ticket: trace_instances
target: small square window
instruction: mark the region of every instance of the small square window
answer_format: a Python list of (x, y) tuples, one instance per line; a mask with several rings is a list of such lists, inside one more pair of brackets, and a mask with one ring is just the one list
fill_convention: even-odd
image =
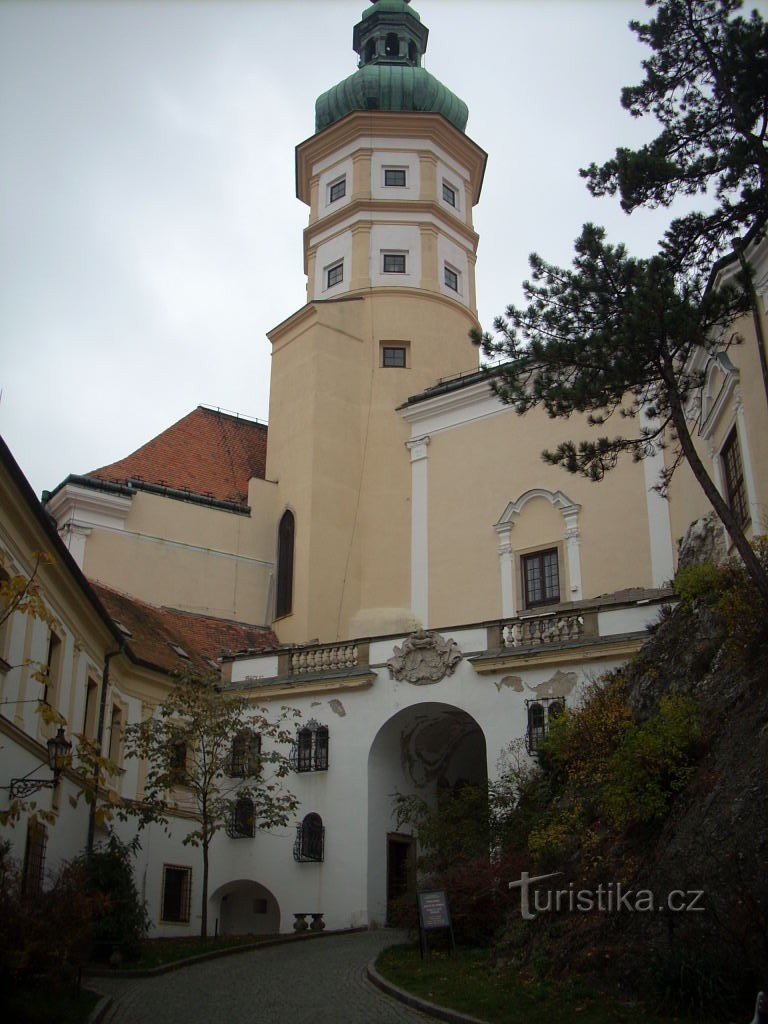
[(345, 176), (330, 184), (329, 189), (329, 203), (332, 203), (342, 198), (346, 195), (346, 176)]
[(458, 287), (459, 277), (458, 273), (447, 266), (444, 267), (444, 282), (447, 287), (454, 291), (458, 292)]
[(442, 189), (442, 194), (443, 200), (453, 207), (456, 208), (456, 191), (450, 186), (447, 183), (443, 182)]
[(343, 261), (342, 261), (333, 265), (327, 269), (327, 288), (330, 288), (342, 282), (343, 280)]
[(406, 352), (405, 347), (393, 346), (383, 346), (382, 351), (382, 367), (406, 368)]
[(390, 273), (404, 274), (406, 271), (406, 254), (400, 254), (384, 253), (383, 258), (383, 273)]
[(386, 168), (384, 171), (384, 185), (390, 187), (406, 187), (406, 169), (402, 168)]

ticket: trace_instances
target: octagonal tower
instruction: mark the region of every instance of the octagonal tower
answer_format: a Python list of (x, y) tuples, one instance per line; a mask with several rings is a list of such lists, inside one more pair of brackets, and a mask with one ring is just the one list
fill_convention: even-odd
[(395, 410), (404, 400), (442, 378), (477, 368), (477, 353), (467, 335), (477, 323), (474, 271), (478, 240), (471, 214), (479, 196), (487, 156), (465, 133), (467, 106), (421, 66), (429, 33), (407, 0), (377, 0), (363, 14), (352, 35), (359, 69), (316, 100), (316, 133), (296, 148), (297, 196), (309, 206), (309, 222), (304, 234), (304, 265), (307, 276), (307, 304), (269, 334), (273, 349), (267, 477), (278, 482), (278, 517), (289, 511), (293, 518), (293, 570), (288, 611), (283, 580), (275, 627), (282, 641), (331, 640), (396, 631), (413, 624), (409, 561), (426, 553), (411, 550), (410, 518), (411, 470), (407, 428)]

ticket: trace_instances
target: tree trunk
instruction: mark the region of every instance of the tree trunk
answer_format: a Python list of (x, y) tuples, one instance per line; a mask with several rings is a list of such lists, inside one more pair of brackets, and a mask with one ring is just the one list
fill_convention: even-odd
[(209, 847), (209, 841), (208, 837), (204, 835), (202, 843), (203, 857), (203, 873), (202, 896), (201, 919), (201, 929), (200, 934), (201, 938), (207, 938), (207, 914), (209, 861), (208, 859)]
[(683, 453), (695, 477), (727, 532), (744, 563), (746, 570), (764, 601), (768, 607), (768, 574), (763, 568), (757, 556), (737, 522), (731, 509), (713, 482), (699, 456), (689, 432), (683, 409), (674, 383), (670, 383), (665, 371), (665, 379), (668, 386), (671, 417), (681, 445)]

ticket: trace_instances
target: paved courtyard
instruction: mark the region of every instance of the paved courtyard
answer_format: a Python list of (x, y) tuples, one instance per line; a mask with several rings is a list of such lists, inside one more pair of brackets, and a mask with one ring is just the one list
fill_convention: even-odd
[(127, 981), (114, 978), (91, 979), (90, 986), (112, 996), (114, 1002), (105, 1024), (210, 1024), (214, 1020), (231, 1024), (423, 1024), (430, 1019), (381, 993), (365, 977), (366, 966), (383, 948), (403, 940), (403, 935), (390, 931), (373, 931), (334, 936), (228, 956), (154, 977)]

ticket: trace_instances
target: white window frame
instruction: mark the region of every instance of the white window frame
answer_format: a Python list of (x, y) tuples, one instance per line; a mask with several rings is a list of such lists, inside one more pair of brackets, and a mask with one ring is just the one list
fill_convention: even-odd
[[(404, 275), (408, 273), (408, 252), (404, 250), (383, 250), (381, 254), (381, 270), (382, 274)], [(403, 266), (403, 270), (386, 270), (386, 262), (388, 257), (402, 258)]]
[[(387, 188), (399, 188), (401, 189), (408, 188), (408, 166), (383, 166), (382, 171), (382, 185)], [(403, 184), (396, 184), (387, 182), (387, 175), (391, 172), (402, 173), (403, 177)]]
[[(448, 205), (454, 210), (458, 210), (458, 198), (459, 194), (458, 189), (447, 180), (443, 178), (441, 192), (442, 201)], [(445, 194), (447, 189), (453, 195), (453, 201), (447, 198)]]
[[(342, 259), (333, 262), (324, 268), (324, 276), (325, 290), (331, 290), (344, 282), (344, 260)], [(340, 269), (342, 275), (335, 281), (331, 282), (330, 279), (332, 272)]]
[[(461, 294), (461, 273), (457, 268), (446, 262), (444, 265), (443, 282), (445, 287), (459, 295)], [(456, 283), (455, 287), (449, 283), (448, 278), (449, 273), (455, 278)]]
[[(327, 190), (327, 205), (331, 205), (346, 197), (347, 193), (346, 188), (346, 182), (347, 176), (346, 173), (337, 177), (328, 183)], [(338, 195), (334, 195), (334, 190), (343, 184), (343, 191)]]

